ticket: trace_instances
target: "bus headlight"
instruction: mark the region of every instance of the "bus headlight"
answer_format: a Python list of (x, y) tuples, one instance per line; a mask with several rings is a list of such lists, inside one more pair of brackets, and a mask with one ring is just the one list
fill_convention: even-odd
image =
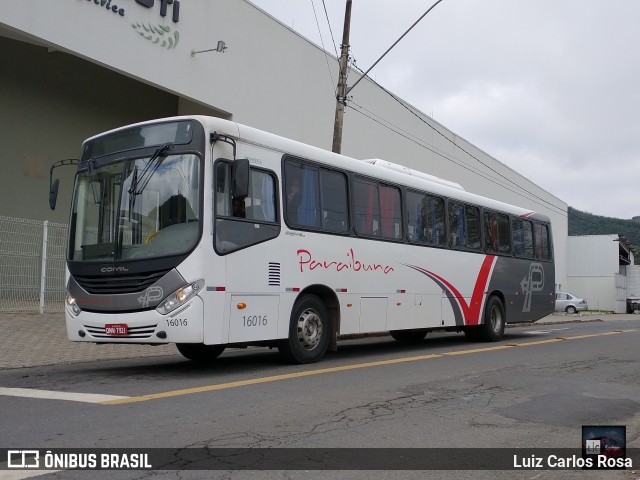
[(167, 314), (186, 303), (202, 289), (204, 285), (204, 280), (201, 279), (180, 288), (168, 296), (160, 303), (156, 309), (157, 312), (163, 315)]
[(76, 304), (76, 299), (68, 293), (67, 294), (65, 300), (66, 305), (70, 308), (74, 315), (78, 316), (81, 312), (81, 311), (80, 307)]

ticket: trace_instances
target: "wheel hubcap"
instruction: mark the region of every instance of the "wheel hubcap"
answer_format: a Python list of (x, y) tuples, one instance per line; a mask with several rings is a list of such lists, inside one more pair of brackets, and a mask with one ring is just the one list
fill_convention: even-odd
[(297, 324), (297, 336), (301, 346), (306, 350), (312, 350), (318, 346), (322, 337), (323, 331), (322, 319), (316, 310), (308, 308), (299, 316)]
[(496, 305), (491, 309), (490, 322), (492, 331), (496, 333), (500, 332), (502, 324), (502, 315), (500, 310)]

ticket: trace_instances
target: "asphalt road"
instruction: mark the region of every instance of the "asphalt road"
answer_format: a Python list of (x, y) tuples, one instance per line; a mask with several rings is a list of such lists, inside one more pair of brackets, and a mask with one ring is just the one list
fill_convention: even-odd
[[(508, 328), (504, 340), (497, 343), (469, 343), (459, 334), (431, 333), (420, 345), (404, 346), (386, 337), (344, 341), (337, 353), (329, 354), (321, 364), (292, 366), (281, 363), (277, 352), (259, 348), (226, 352), (210, 366), (197, 365), (173, 355), (0, 370), (0, 423), (3, 433), (0, 447), (5, 448), (263, 448), (380, 448), (426, 448), (455, 449), (466, 448), (580, 448), (582, 425), (626, 425), (627, 448), (640, 447), (640, 319), (627, 319)], [(41, 478), (171, 478), (537, 478), (598, 478), (639, 479), (635, 470), (598, 472), (575, 470), (481, 471), (329, 471), (309, 469), (305, 470), (259, 471), (64, 471), (44, 474)], [(38, 472), (0, 471), (0, 478), (27, 478)]]

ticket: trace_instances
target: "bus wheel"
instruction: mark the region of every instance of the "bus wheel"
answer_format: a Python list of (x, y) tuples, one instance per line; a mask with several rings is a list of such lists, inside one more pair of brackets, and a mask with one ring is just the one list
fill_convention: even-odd
[(185, 344), (176, 344), (178, 351), (186, 358), (190, 360), (204, 363), (214, 361), (225, 349), (225, 345)]
[(389, 332), (392, 338), (399, 342), (407, 344), (415, 344), (419, 343), (424, 339), (428, 332), (428, 329), (411, 329), (409, 330), (393, 330)]
[(496, 296), (491, 296), (488, 300), (485, 306), (484, 317), (484, 322), (476, 328), (478, 333), (479, 339), (485, 341), (498, 341), (502, 339), (504, 332), (506, 320), (505, 310), (501, 300)]
[(308, 294), (300, 297), (294, 305), (292, 311), (288, 338), (279, 342), (278, 346), (280, 354), (290, 363), (301, 364), (318, 362), (326, 353), (332, 333), (332, 325), (327, 309), (317, 296)]

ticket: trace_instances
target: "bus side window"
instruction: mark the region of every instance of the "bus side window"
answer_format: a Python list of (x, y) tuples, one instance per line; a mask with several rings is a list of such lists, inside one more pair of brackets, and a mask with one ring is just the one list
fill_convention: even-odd
[(320, 188), (322, 208), (322, 227), (328, 231), (347, 232), (349, 227), (348, 220), (347, 179), (343, 173), (322, 169), (321, 168), (320, 173), (321, 188)]
[(440, 246), (444, 245), (446, 238), (445, 230), (444, 203), (443, 199), (429, 196), (419, 193), (407, 192), (408, 232), (409, 240), (413, 243), (424, 243), (430, 245), (436, 245)]
[(214, 184), (216, 189), (215, 194), (215, 249), (220, 254), (225, 254), (248, 246), (257, 244), (275, 237), (279, 234), (280, 227), (277, 223), (275, 186), (276, 182), (273, 174), (256, 168), (251, 168), (249, 174), (249, 190), (246, 197), (238, 198), (232, 198), (231, 185), (231, 162), (220, 161), (216, 164)]
[(355, 179), (353, 183), (354, 211), (355, 228), (357, 234), (368, 236), (380, 236), (379, 223), (379, 200), (377, 184), (372, 182), (361, 179)]
[(251, 220), (274, 222), (276, 221), (275, 204), (275, 189), (273, 177), (268, 173), (256, 170), (250, 170), (250, 183), (249, 194), (244, 200), (244, 218)]
[(449, 202), (449, 222), (450, 242), (450, 246), (454, 248), (463, 248), (466, 244), (465, 220), (464, 213), (464, 205), (453, 202)]
[(514, 253), (516, 256), (526, 258), (535, 258), (533, 240), (533, 227), (530, 221), (519, 219), (514, 219), (512, 223), (513, 227)]
[(320, 221), (319, 173), (317, 168), (288, 160), (285, 164), (285, 206), (287, 222), (292, 225), (311, 227), (320, 227)]
[(481, 237), (480, 216), (480, 212), (478, 207), (466, 205), (465, 208), (465, 212), (467, 231), (467, 242), (465, 246), (470, 249), (479, 250), (481, 247)]
[(380, 221), (382, 237), (392, 239), (400, 239), (403, 235), (401, 209), (400, 191), (394, 187), (383, 185), (379, 185), (380, 207), (380, 211), (381, 217)]
[(484, 218), (485, 245), (487, 253), (499, 253), (508, 254), (510, 251), (510, 239), (509, 220), (508, 216), (500, 213), (489, 211), (484, 211)]
[(549, 226), (538, 223), (534, 224), (535, 242), (535, 250), (536, 258), (543, 260), (550, 260), (551, 257), (550, 252), (550, 245), (548, 231), (548, 227)]
[(418, 243), (424, 240), (424, 231), (423, 227), (425, 222), (426, 207), (425, 203), (427, 198), (424, 195), (409, 191), (406, 195), (408, 224), (408, 240), (413, 243)]

